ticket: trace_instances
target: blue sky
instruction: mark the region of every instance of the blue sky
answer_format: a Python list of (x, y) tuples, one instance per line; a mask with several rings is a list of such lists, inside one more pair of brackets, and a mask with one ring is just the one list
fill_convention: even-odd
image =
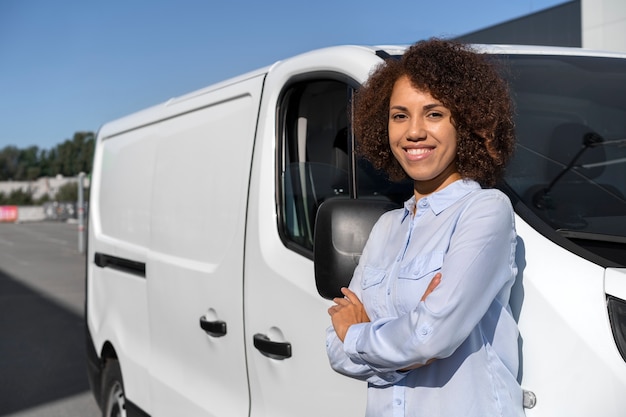
[(33, 145), (47, 150), (70, 138), (77, 131), (97, 131), (103, 123), (169, 99), (308, 50), (339, 44), (409, 44), (419, 39), (435, 36), (451, 37), (461, 35), (564, 3), (566, 0), (455, 0), (431, 1), (317, 0), (313, 1), (279, 0), (253, 1), (249, 0), (0, 0), (0, 149), (10, 144), (23, 148)]

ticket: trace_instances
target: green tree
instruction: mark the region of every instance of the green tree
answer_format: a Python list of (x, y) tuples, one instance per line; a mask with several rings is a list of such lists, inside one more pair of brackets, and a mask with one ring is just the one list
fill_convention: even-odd
[(74, 151), (73, 168), (73, 175), (77, 175), (82, 172), (87, 173), (91, 172), (94, 149), (95, 141), (95, 135), (91, 132), (75, 132), (73, 140)]
[(18, 168), (20, 151), (17, 147), (13, 146), (7, 146), (0, 151), (0, 180), (5, 181), (14, 179), (16, 173)]
[(36, 180), (42, 176), (41, 174), (41, 170), (40, 166), (31, 166), (26, 169), (26, 178), (24, 178), (28, 181), (32, 181)]
[(39, 163), (39, 148), (36, 146), (31, 146), (27, 148), (19, 151), (17, 167), (15, 174), (14, 179), (18, 181), (29, 181), (36, 180), (39, 176), (40, 172)]
[(93, 132), (76, 132), (72, 140), (67, 140), (57, 146), (55, 150), (51, 151), (51, 170), (53, 175), (60, 174), (66, 176), (75, 176), (82, 172), (89, 173), (91, 170), (95, 140)]
[(42, 177), (46, 177), (53, 176), (51, 173), (50, 166), (50, 162), (49, 155), (50, 151), (48, 150), (43, 149), (42, 151), (41, 149), (39, 156), (38, 155), (40, 174), (38, 174)]
[(33, 200), (32, 193), (28, 191), (25, 191), (20, 188), (15, 190), (11, 191), (8, 197), (8, 202), (5, 204), (12, 205), (19, 205), (23, 206), (28, 205), (32, 205), (34, 204)]
[(48, 156), (48, 160), (47, 162), (49, 171), (47, 176), (55, 176), (61, 173), (61, 169), (62, 169), (60, 160), (58, 154), (58, 146), (49, 151)]
[(31, 146), (25, 149), (20, 149), (15, 146), (8, 146), (0, 150), (0, 181), (14, 180), (18, 181), (31, 181), (43, 176), (55, 176), (59, 174), (66, 176), (75, 176), (82, 172), (87, 174), (91, 172), (95, 145), (95, 133), (86, 131), (75, 132), (72, 139), (68, 139), (49, 150), (41, 150), (36, 146)]
[(52, 199), (48, 194), (44, 194), (39, 198), (34, 201), (35, 206), (36, 205), (42, 205), (47, 202), (52, 201)]
[[(78, 187), (77, 182), (72, 181), (67, 183), (60, 187), (55, 196), (54, 200), (61, 202), (76, 202), (78, 199)], [(89, 195), (89, 188), (84, 188), (84, 197), (85, 201), (88, 201)]]

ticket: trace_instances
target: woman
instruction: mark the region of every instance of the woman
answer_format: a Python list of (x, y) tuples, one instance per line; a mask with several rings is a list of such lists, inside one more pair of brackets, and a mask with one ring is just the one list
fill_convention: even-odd
[(384, 214), (374, 227), (349, 287), (329, 310), (332, 322), (327, 339), (327, 349), (331, 365), (338, 373), (368, 381), (367, 416), (474, 416), (478, 417), (523, 416), (522, 391), (518, 382), (518, 329), (507, 303), (516, 274), (515, 255), (516, 236), (511, 205), (505, 194), (493, 188), (514, 148), (512, 108), (506, 85), (486, 58), (467, 47), (450, 41), (432, 39), (412, 45), (400, 60), (389, 60), (376, 70), (355, 97), (354, 128), (361, 152), (378, 168), (386, 171), (393, 181), (411, 177), (415, 194), (402, 208)]

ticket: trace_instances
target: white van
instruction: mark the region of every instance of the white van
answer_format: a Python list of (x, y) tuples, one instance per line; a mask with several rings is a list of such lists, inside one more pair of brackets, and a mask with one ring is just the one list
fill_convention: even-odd
[[(402, 55), (404, 47), (341, 46), (309, 52), (103, 125), (98, 135), (92, 179), (88, 239), (86, 316), (90, 383), (105, 416), (157, 416), (282, 417), (357, 416), (364, 415), (366, 385), (331, 371), (325, 352), (325, 330), (331, 322), (326, 311), (339, 287), (347, 283), (372, 224), (383, 210), (398, 206), (412, 192), (409, 184), (391, 184), (354, 154), (349, 118), (351, 95), (383, 59)], [(519, 276), (510, 303), (520, 326), (521, 369), (519, 378), (524, 390), (528, 417), (625, 416), (626, 404), (626, 55), (559, 48), (504, 46), (482, 46), (483, 51), (506, 63), (517, 110), (518, 147), (501, 188), (511, 197), (517, 214)]]

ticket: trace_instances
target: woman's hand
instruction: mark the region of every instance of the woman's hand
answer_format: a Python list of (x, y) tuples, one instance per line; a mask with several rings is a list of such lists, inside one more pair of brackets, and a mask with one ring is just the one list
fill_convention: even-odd
[[(328, 312), (331, 317), (332, 324), (339, 339), (343, 342), (349, 327), (354, 324), (369, 322), (370, 320), (363, 305), (354, 292), (345, 287), (340, 290), (344, 296), (343, 298), (338, 297), (333, 299), (335, 305), (329, 308)], [(431, 292), (439, 285), (442, 276), (440, 272), (435, 275), (420, 300), (424, 301)]]
[(420, 301), (425, 301), (428, 295), (433, 292), (434, 289), (438, 286), (441, 281), (442, 276), (443, 275), (439, 272), (434, 275), (434, 276), (429, 284)]
[(332, 324), (339, 339), (343, 342), (348, 329), (351, 325), (359, 323), (369, 322), (370, 320), (361, 302), (354, 292), (345, 287), (340, 290), (344, 296), (343, 298), (338, 297), (333, 299), (336, 304), (328, 309), (328, 312), (331, 317)]

